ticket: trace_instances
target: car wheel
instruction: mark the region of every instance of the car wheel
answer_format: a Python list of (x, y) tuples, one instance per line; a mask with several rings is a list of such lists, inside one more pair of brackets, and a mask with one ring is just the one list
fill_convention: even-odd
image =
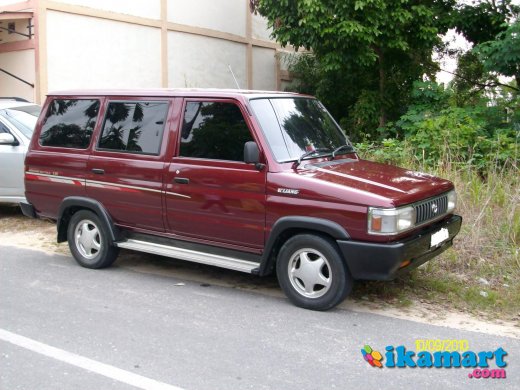
[(118, 248), (109, 244), (108, 236), (106, 227), (96, 214), (88, 210), (80, 210), (72, 216), (68, 226), (67, 237), (70, 250), (76, 261), (83, 267), (95, 269), (108, 267), (114, 262), (117, 257), (119, 250)]
[(328, 238), (310, 234), (303, 234), (292, 237), (282, 246), (277, 259), (277, 276), (281, 287), (289, 299), (297, 306), (313, 310), (327, 310), (342, 302), (351, 290), (352, 286), (352, 279), (346, 265), (337, 249), (336, 243)]

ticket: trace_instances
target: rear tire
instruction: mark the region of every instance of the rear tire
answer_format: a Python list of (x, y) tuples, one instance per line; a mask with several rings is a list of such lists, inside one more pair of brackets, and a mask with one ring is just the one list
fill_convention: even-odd
[(277, 259), (277, 274), (280, 286), (293, 304), (300, 307), (313, 310), (327, 310), (342, 302), (351, 291), (353, 282), (347, 267), (338, 250), (335, 242), (329, 238), (310, 234), (301, 234), (291, 238), (282, 246)]
[(76, 261), (82, 266), (87, 268), (96, 269), (108, 267), (114, 262), (117, 257), (119, 252), (119, 248), (109, 244), (108, 233), (108, 229), (96, 214), (88, 210), (80, 210), (71, 217), (68, 227), (67, 233), (67, 237), (70, 250)]

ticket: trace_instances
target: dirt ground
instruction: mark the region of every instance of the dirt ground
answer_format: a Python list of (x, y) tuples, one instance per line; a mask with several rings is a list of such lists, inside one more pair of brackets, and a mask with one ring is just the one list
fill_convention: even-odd
[[(144, 275), (151, 274), (196, 282), (227, 287), (256, 292), (261, 294), (282, 297), (283, 295), (274, 276), (262, 278), (247, 274), (151, 255), (127, 251), (122, 251), (115, 265)], [(387, 302), (370, 301), (362, 298), (349, 298), (339, 305), (339, 310), (350, 310), (358, 312), (366, 312), (453, 328), (511, 337), (520, 339), (520, 316), (519, 321), (483, 320), (462, 312), (451, 311), (432, 302), (423, 301), (413, 302), (407, 308)], [(71, 256), (69, 250), (67, 243), (56, 244), (56, 226), (53, 221), (25, 218), (18, 207), (6, 206), (0, 206), (0, 261), (5, 256), (9, 256), (9, 246), (15, 246), (50, 253)]]

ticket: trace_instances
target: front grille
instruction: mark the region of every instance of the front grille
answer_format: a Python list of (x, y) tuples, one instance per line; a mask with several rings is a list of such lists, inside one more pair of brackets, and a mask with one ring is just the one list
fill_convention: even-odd
[(448, 204), (448, 200), (447, 195), (444, 195), (419, 203), (414, 206), (416, 213), (416, 225), (420, 224), (427, 221), (434, 219), (446, 213)]

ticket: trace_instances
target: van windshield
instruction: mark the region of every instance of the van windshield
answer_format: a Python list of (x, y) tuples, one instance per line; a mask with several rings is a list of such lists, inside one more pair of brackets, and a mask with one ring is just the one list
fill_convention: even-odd
[(259, 98), (250, 100), (250, 104), (274, 155), (278, 162), (296, 161), (302, 158), (310, 158), (323, 155), (342, 154), (352, 152), (353, 148), (349, 140), (324, 107), (318, 100), (310, 98), (284, 97), (282, 98)]

